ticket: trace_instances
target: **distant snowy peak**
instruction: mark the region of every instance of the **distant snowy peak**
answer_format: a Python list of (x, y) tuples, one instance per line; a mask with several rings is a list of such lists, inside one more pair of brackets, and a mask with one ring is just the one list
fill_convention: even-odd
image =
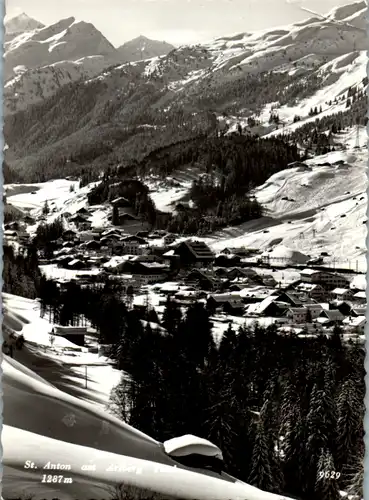
[(44, 26), (43, 24), (23, 13), (5, 22), (5, 31), (7, 36), (23, 33), (25, 32), (43, 28)]
[(62, 61), (75, 61), (82, 58), (90, 56), (103, 56), (108, 59), (107, 63), (116, 61), (117, 51), (113, 46), (92, 24), (81, 21), (77, 21), (73, 16), (59, 21), (51, 25), (23, 33), (13, 38), (5, 44), (5, 78), (8, 79), (14, 75), (14, 67), (23, 66), (28, 69), (42, 67)]
[(367, 10), (368, 7), (365, 1), (360, 1), (352, 3), (340, 7), (336, 7), (330, 11), (327, 17), (339, 21), (344, 21), (344, 20), (348, 21), (352, 16)]
[(133, 62), (145, 59), (149, 59), (155, 57), (165, 55), (175, 48), (174, 46), (164, 41), (163, 42), (149, 39), (142, 35), (132, 40), (127, 42), (118, 48), (119, 55), (122, 62)]

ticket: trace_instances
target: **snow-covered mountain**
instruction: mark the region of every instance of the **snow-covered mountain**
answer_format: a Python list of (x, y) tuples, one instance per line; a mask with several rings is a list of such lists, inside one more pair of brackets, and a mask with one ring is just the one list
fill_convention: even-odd
[(76, 21), (75, 17), (69, 17), (49, 26), (34, 29), (30, 31), (26, 31), (6, 42), (4, 46), (5, 52), (5, 80), (17, 73), (17, 68), (22, 67), (29, 69), (41, 67), (63, 61), (75, 61), (90, 56), (102, 56), (108, 59), (116, 57), (116, 50), (113, 46), (92, 24), (81, 21)]
[(23, 33), (39, 29), (46, 27), (42, 23), (30, 17), (27, 14), (23, 13), (5, 22), (5, 42), (9, 42), (10, 40)]
[[(233, 107), (243, 108), (245, 98), (232, 95), (241, 79), (272, 72), (290, 75), (291, 79), (300, 80), (302, 86), (309, 75), (314, 74), (319, 78), (330, 74), (329, 63), (341, 57), (352, 58), (352, 63), (359, 52), (367, 50), (366, 20), (366, 3), (361, 1), (334, 9), (323, 18), (313, 17), (302, 22), (276, 29), (226, 36), (202, 44), (183, 46), (176, 49), (169, 45), (139, 37), (115, 49), (93, 25), (76, 21), (72, 18), (62, 20), (50, 26), (25, 32), (5, 44), (5, 63), (7, 83), (5, 101), (5, 114), (13, 113), (54, 94), (63, 85), (81, 79), (99, 78), (107, 82), (111, 76), (116, 81), (116, 75), (123, 67), (116, 64), (130, 61), (140, 73), (143, 82), (149, 81), (169, 92), (167, 98), (179, 104), (185, 104), (194, 99), (203, 100), (209, 93), (215, 108), (224, 108), (224, 100), (233, 101)], [(107, 67), (115, 65), (117, 69), (102, 73)], [(41, 69), (42, 77), (38, 73), (35, 69)], [(260, 86), (265, 87), (265, 83), (261, 81)]]
[(166, 42), (152, 40), (142, 35), (132, 40), (127, 42), (122, 45), (117, 49), (121, 57), (122, 62), (133, 62), (141, 60), (148, 59), (159, 56), (165, 55), (175, 48), (174, 46)]

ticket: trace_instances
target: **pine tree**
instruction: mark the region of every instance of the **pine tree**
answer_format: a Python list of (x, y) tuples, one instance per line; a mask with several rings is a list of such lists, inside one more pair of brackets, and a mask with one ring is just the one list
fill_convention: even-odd
[(47, 200), (45, 200), (45, 201), (42, 212), (43, 214), (44, 215), (50, 214), (49, 213), (50, 211), (49, 206)]
[(256, 426), (256, 433), (252, 458), (252, 467), (249, 479), (249, 483), (256, 487), (269, 492), (275, 491), (276, 485), (275, 480), (273, 477), (272, 466), (270, 458), (270, 454), (274, 451), (268, 448), (268, 441), (262, 420), (260, 420)]
[(182, 313), (180, 308), (177, 302), (171, 299), (172, 298), (168, 295), (165, 306), (162, 319), (162, 324), (165, 329), (172, 335), (176, 335), (179, 331), (179, 327), (182, 321)]
[(363, 426), (363, 401), (358, 398), (357, 389), (352, 379), (350, 378), (343, 383), (337, 402), (337, 465), (342, 471), (342, 467), (348, 464), (352, 464), (355, 460), (358, 444), (362, 438)]
[(318, 463), (317, 470), (317, 474), (315, 488), (315, 492), (319, 500), (340, 500), (340, 494), (336, 476), (336, 471), (333, 459), (332, 454), (329, 449), (322, 449)]
[(119, 210), (117, 206), (113, 206), (112, 215), (112, 225), (117, 226), (121, 225), (120, 224), (119, 217)]
[(236, 335), (231, 322), (230, 322), (227, 329), (224, 333), (221, 340), (219, 347), (219, 353), (220, 359), (222, 364), (229, 365), (232, 360), (232, 356), (234, 353), (236, 342)]

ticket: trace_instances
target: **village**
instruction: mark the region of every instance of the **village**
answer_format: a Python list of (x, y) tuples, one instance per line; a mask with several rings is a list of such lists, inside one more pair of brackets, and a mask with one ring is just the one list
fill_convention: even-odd
[[(119, 220), (105, 228), (92, 227), (91, 217), (96, 207), (81, 208), (73, 215), (69, 213), (62, 214), (69, 226), (57, 240), (51, 242), (52, 250), (40, 256), (40, 267), (47, 277), (57, 282), (61, 289), (71, 281), (77, 281), (83, 286), (102, 283), (108, 279), (121, 283), (122, 299), (129, 308), (144, 310), (150, 304), (160, 319), (168, 297), (177, 302), (184, 312), (194, 302), (203, 302), (211, 313), (214, 337), (218, 342), (230, 323), (234, 326), (258, 323), (264, 326), (275, 324), (280, 334), (312, 335), (331, 335), (338, 326), (346, 340), (363, 342), (364, 337), (366, 298), (364, 276), (348, 270), (333, 270), (324, 266), (323, 257), (303, 262), (299, 259), (270, 264), (267, 254), (254, 249), (238, 248), (226, 248), (215, 254), (205, 242), (161, 231), (140, 230), (140, 224), (127, 212), (126, 200), (120, 198), (111, 203), (111, 221), (116, 215), (116, 207), (119, 206)], [(5, 225), (5, 237), (8, 242), (17, 241), (19, 245), (28, 245), (30, 235), (25, 229), (25, 222), (34, 223), (34, 219)], [(80, 346), (85, 345), (86, 327), (56, 327), (55, 332)]]

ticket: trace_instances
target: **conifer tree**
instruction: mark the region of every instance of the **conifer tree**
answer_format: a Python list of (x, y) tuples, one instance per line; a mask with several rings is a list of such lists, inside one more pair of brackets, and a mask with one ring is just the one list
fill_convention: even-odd
[(270, 459), (270, 455), (273, 450), (269, 450), (268, 441), (262, 420), (259, 420), (256, 426), (256, 432), (252, 458), (252, 467), (249, 478), (249, 483), (263, 490), (271, 492), (275, 491), (276, 485), (275, 479), (273, 477), (272, 464)]
[(341, 471), (343, 466), (352, 463), (355, 459), (357, 448), (362, 437), (363, 415), (361, 410), (363, 406), (363, 401), (358, 398), (357, 389), (351, 377), (343, 383), (337, 402), (337, 465)]
[(172, 298), (168, 295), (165, 306), (162, 319), (162, 324), (165, 329), (172, 335), (176, 335), (178, 333), (179, 329), (182, 319), (182, 315), (181, 310), (177, 302), (171, 299)]
[(340, 494), (337, 480), (336, 471), (332, 454), (329, 449), (322, 449), (319, 459), (317, 469), (317, 474), (315, 488), (315, 492), (319, 500), (340, 500)]

